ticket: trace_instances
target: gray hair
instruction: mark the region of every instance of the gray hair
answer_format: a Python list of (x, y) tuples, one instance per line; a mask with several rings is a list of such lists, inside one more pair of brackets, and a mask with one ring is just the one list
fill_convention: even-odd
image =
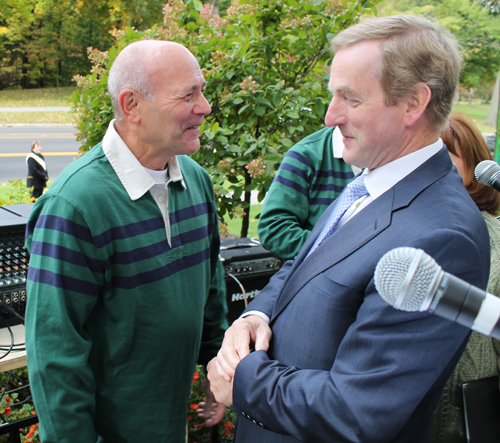
[(356, 43), (371, 40), (379, 40), (382, 56), (381, 70), (379, 77), (385, 96), (386, 106), (393, 106), (412, 93), (413, 87), (418, 83), (426, 83), (431, 90), (432, 96), (425, 112), (430, 123), (434, 129), (441, 129), (446, 126), (458, 85), (462, 61), (459, 45), (455, 38), (447, 31), (423, 17), (403, 15), (375, 18), (355, 25), (341, 32), (332, 39), (331, 46), (334, 51)]
[(151, 79), (151, 73), (146, 67), (148, 62), (145, 49), (142, 45), (131, 44), (122, 51), (115, 60), (109, 71), (108, 78), (108, 90), (112, 103), (116, 119), (120, 121), (124, 119), (118, 100), (119, 94), (125, 89), (131, 89), (137, 92), (148, 101), (155, 101), (155, 88)]

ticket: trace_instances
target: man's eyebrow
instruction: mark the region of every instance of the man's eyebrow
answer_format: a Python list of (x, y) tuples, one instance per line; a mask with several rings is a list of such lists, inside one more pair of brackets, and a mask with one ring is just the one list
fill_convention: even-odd
[(206, 86), (206, 81), (203, 81), (201, 84), (201, 85), (198, 83), (194, 84), (190, 87), (187, 87), (186, 90), (189, 93), (197, 89), (201, 86), (201, 89), (204, 89)]
[(340, 86), (342, 87), (334, 88), (333, 90), (329, 88), (331, 93), (335, 95), (335, 93), (340, 94), (352, 96), (359, 96), (359, 93), (352, 89), (347, 86)]

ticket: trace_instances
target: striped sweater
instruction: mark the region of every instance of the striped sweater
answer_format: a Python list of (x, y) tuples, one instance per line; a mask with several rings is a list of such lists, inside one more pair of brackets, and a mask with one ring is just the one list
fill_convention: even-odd
[(218, 352), (226, 325), (226, 305), (222, 266), (218, 258), (219, 246), (218, 226), (211, 181), (207, 173), (190, 158), (180, 155), (178, 159), (187, 187), (178, 182), (169, 183), (169, 215), (172, 247), (168, 244), (163, 216), (149, 192), (133, 202), (126, 192), (99, 144), (83, 157), (70, 165), (34, 207), (27, 228), (27, 247), (31, 254), (27, 285), (26, 342), (29, 375), (36, 408), (40, 418), (40, 434), (44, 442), (122, 442), (157, 441), (179, 443), (185, 438), (186, 413), (192, 377), (196, 363), (205, 364)]
[(259, 239), (264, 247), (284, 259), (291, 259), (295, 257), (306, 240), (315, 224), (322, 214), (354, 176), (351, 166), (345, 163), (342, 158), (334, 157), (332, 145), (333, 128), (327, 127), (302, 140), (290, 149), (283, 160), (276, 174), (265, 200), (259, 220), (258, 231)]

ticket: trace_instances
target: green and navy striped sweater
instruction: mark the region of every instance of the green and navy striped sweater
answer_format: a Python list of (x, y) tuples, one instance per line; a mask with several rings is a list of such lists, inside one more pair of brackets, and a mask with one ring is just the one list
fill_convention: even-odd
[(306, 240), (315, 224), (326, 209), (341, 192), (354, 176), (351, 166), (345, 163), (343, 159), (334, 157), (332, 143), (332, 136), (334, 128), (327, 127), (307, 137), (292, 147), (285, 156), (275, 176), (265, 200), (259, 220), (258, 231), (259, 239), (264, 247), (284, 259), (291, 259), (295, 257)]
[(179, 182), (169, 183), (169, 211), (172, 247), (168, 244), (162, 214), (149, 192), (133, 202), (119, 180), (99, 144), (83, 157), (67, 167), (47, 193), (35, 203), (27, 228), (27, 247), (31, 254), (27, 286), (26, 339), (28, 367), (35, 405), (41, 420), (42, 441), (117, 442), (157, 441), (178, 443), (184, 440), (187, 405), (195, 363), (205, 364), (218, 352), (227, 325), (224, 276), (219, 257), (219, 234), (211, 180), (207, 173), (186, 155), (178, 158), (187, 188)]

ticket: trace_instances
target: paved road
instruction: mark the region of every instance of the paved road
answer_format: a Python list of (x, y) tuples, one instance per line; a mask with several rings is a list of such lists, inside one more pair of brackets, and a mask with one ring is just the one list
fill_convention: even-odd
[(4, 183), (9, 180), (26, 179), (26, 167), (25, 158), (30, 149), (32, 141), (40, 140), (42, 147), (42, 152), (46, 161), (50, 180), (55, 179), (67, 165), (77, 157), (80, 143), (76, 141), (76, 131), (72, 125), (0, 125), (0, 183)]

